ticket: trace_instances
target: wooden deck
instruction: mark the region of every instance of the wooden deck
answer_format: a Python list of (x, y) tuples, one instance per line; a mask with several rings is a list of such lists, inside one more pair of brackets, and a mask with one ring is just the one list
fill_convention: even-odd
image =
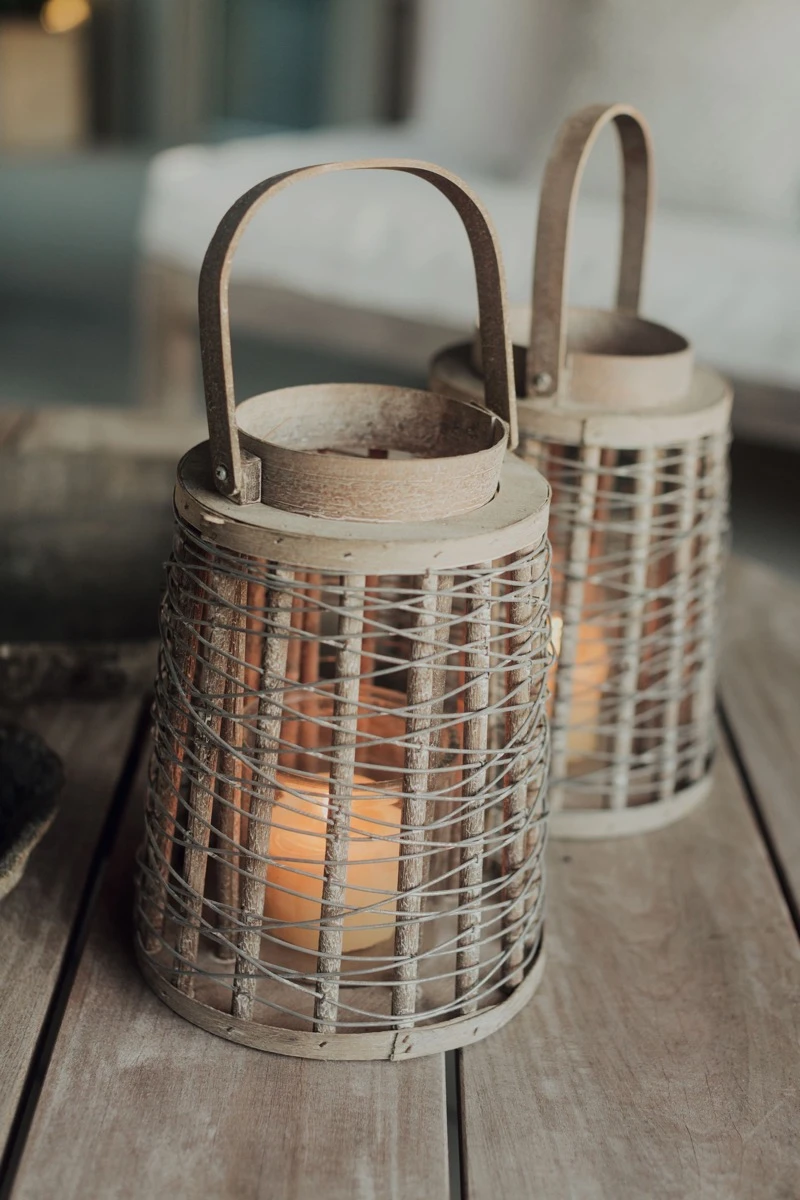
[(141, 694), (96, 703), (65, 700), (28, 710), (25, 717), (65, 759), (68, 779), (60, 817), (34, 856), (21, 885), (0, 906), (0, 1144), (4, 1145), (0, 1196), (14, 1200), (175, 1197), (416, 1200), (423, 1198), (586, 1200), (793, 1198), (800, 1195), (800, 960), (797, 925), (800, 892), (800, 593), (763, 568), (739, 561), (731, 568), (729, 621), (721, 693), (722, 733), (713, 794), (707, 805), (674, 826), (649, 836), (598, 843), (549, 844), (548, 965), (541, 991), (515, 1021), (485, 1042), (460, 1052), (401, 1064), (307, 1062), (262, 1054), (214, 1038), (175, 1016), (144, 986), (131, 956), (132, 876), (145, 780), (147, 697)]

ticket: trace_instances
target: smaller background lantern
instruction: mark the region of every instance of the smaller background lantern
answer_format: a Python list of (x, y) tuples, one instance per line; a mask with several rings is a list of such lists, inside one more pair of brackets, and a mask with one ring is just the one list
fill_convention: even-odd
[[(551, 830), (555, 836), (599, 837), (658, 828), (690, 810), (708, 792), (714, 736), (715, 660), (721, 573), (725, 554), (731, 388), (718, 373), (695, 364), (692, 348), (684, 336), (637, 316), (652, 201), (652, 155), (649, 131), (641, 115), (625, 105), (587, 107), (568, 119), (559, 132), (544, 175), (538, 223), (532, 308), (511, 313), (520, 419), (520, 453), (542, 471), (553, 489), (550, 535), (553, 548), (553, 637), (559, 660), (552, 673)], [(619, 135), (624, 167), (623, 226), (617, 306), (613, 311), (567, 308), (565, 300), (572, 221), (584, 165), (600, 130), (613, 120)], [(432, 363), (432, 388), (463, 398), (479, 399), (484, 379), (478, 340), (442, 351)]]
[[(539, 472), (506, 451), (516, 423), (502, 272), (493, 229), (481, 205), (456, 177), (426, 164), (387, 160), (289, 171), (252, 189), (227, 213), (209, 247), (200, 282), (201, 337), (210, 438), (180, 462), (176, 492), (177, 531), (162, 614), (162, 651), (155, 710), (155, 745), (137, 896), (137, 948), (143, 971), (156, 992), (179, 1013), (214, 1033), (258, 1048), (320, 1058), (406, 1058), (471, 1042), (505, 1023), (530, 996), (541, 974), (547, 671), (550, 667), (548, 489)], [(470, 238), (477, 277), (487, 389), (486, 407), (411, 389), (341, 384), (294, 388), (252, 398), (235, 408), (227, 311), (230, 262), (242, 228), (262, 202), (300, 179), (355, 167), (401, 169), (435, 185), (458, 210)]]

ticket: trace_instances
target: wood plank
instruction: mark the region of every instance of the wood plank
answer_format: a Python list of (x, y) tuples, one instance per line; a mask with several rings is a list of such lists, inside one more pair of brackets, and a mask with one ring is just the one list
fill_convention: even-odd
[(22, 1092), (30, 1062), (40, 1035), (81, 897), (90, 861), (130, 743), (142, 699), (130, 698), (98, 704), (63, 703), (26, 712), (23, 724), (39, 732), (64, 761), (66, 778), (56, 822), (33, 854), (20, 884), (0, 905), (0, 1046), (2, 1050), (2, 1086), (0, 1090), (0, 1150), (6, 1141)]
[(118, 641), (153, 637), (157, 632), (157, 617), (163, 585), (163, 564), (171, 549), (174, 525), (171, 499), (175, 480), (174, 460), (69, 452), (20, 453), (14, 447), (0, 453), (0, 590), (3, 607), (3, 638), (9, 641)]
[(130, 695), (142, 696), (149, 690), (156, 675), (158, 643), (152, 640), (140, 642), (0, 642), (0, 695), (6, 708), (66, 700), (95, 702)]
[(200, 1030), (173, 1014), (147, 990), (133, 962), (131, 921), (133, 853), (139, 838), (142, 777), (109, 871), (12, 1193), (13, 1200), (39, 1200), (41, 1196), (126, 1198), (215, 1196), (215, 1200), (273, 1196), (331, 1200), (391, 1196), (397, 1200), (448, 1197), (445, 1088), (443, 1055), (401, 1064), (317, 1062), (280, 1057), (234, 1045)]
[(797, 1135), (800, 1064), (800, 958), (796, 936), (729, 753), (721, 750), (714, 789), (708, 803), (668, 829), (646, 836), (596, 843), (550, 844), (548, 966), (540, 993), (514, 1022), (485, 1042), (461, 1052), (463, 1143), (467, 1200), (487, 1200), (496, 1196), (627, 1200), (796, 1196), (800, 1171), (800, 1140)]
[(768, 568), (750, 560), (734, 559), (730, 565), (727, 583), (727, 602), (721, 692), (722, 704), (769, 832), (774, 850), (793, 895), (796, 909), (800, 911), (800, 698), (800, 589)]
[(734, 400), (732, 415), (733, 430), (737, 440), (794, 449), (800, 448), (800, 392), (797, 387), (733, 378)]
[[(235, 278), (230, 285), (229, 313), (235, 330), (263, 336), (275, 341), (348, 355), (427, 378), (430, 357), (448, 343), (464, 338), (464, 326), (333, 301), (275, 283)], [(167, 260), (150, 258), (140, 267), (142, 341), (149, 375), (143, 398), (145, 406), (175, 413), (190, 413), (193, 393), (196, 412), (203, 401), (197, 350), (197, 274)]]
[(24, 411), (6, 408), (0, 408), (0, 447), (13, 446), (21, 432), (26, 426), (30, 419)]
[(167, 461), (172, 468), (185, 452), (208, 436), (206, 417), (199, 415), (182, 419), (155, 416), (142, 410), (117, 410), (92, 407), (69, 406), (39, 410), (28, 414), (24, 423), (18, 422), (8, 439), (18, 454), (39, 454), (47, 452), (106, 455), (124, 459), (141, 458)]

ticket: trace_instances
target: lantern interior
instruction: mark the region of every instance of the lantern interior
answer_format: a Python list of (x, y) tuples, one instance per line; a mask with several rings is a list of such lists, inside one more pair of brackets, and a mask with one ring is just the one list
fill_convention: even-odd
[(546, 690), (551, 653), (548, 614), (548, 549), (546, 541), (501, 561), (419, 576), (335, 574), (297, 569), (219, 548), (180, 521), (162, 611), (162, 658), (156, 700), (156, 734), (138, 910), (139, 952), (169, 986), (224, 1014), (283, 1028), (339, 1033), (398, 1028), (462, 1017), (490, 1006), (519, 985), (539, 952), (545, 772), (547, 755)]
[(707, 775), (713, 746), (714, 665), (719, 590), (723, 560), (727, 487), (727, 436), (725, 432), (670, 446), (623, 450), (593, 446), (574, 446), (527, 440), (523, 452), (547, 477), (553, 489), (550, 532), (553, 549), (553, 623), (558, 662), (553, 671), (551, 806), (562, 810), (618, 809), (667, 799), (695, 785)]

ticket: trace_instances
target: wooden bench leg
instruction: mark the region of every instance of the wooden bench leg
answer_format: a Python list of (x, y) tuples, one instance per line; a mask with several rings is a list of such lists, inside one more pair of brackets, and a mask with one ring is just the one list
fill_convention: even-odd
[(200, 411), (201, 399), (198, 340), (194, 307), (194, 282), (188, 274), (170, 266), (150, 260), (143, 260), (139, 268), (137, 283), (137, 395), (140, 406), (174, 417), (190, 416)]

